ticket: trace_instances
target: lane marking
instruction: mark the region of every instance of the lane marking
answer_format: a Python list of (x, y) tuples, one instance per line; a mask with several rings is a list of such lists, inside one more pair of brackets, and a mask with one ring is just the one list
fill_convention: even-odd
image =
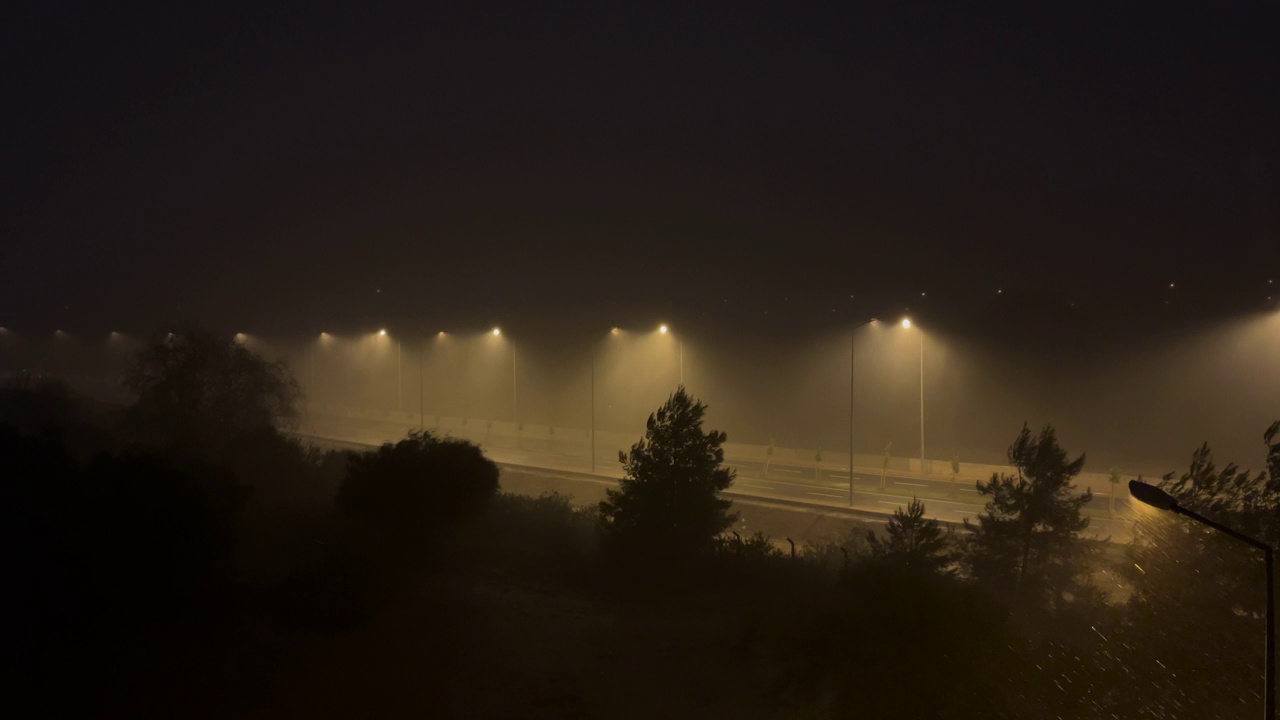
[(839, 498), (843, 499), (848, 496), (844, 494), (835, 494), (807, 491), (807, 494), (821, 496)]
[(902, 482), (898, 481), (894, 481), (894, 484), (901, 485), (916, 487), (928, 487), (928, 484), (910, 483)]
[(848, 475), (844, 475), (836, 473), (828, 473), (828, 477), (838, 478), (843, 479), (848, 479)]
[(771, 469), (776, 472), (781, 472), (795, 474), (802, 474), (802, 471), (798, 470), (793, 470), (782, 468), (775, 468), (777, 467)]

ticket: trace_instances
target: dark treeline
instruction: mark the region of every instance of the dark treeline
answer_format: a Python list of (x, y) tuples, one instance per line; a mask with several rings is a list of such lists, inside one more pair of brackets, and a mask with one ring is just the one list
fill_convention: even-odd
[[(6, 670), (15, 683), (14, 706), (98, 716), (351, 716), (702, 717), (1244, 717), (1261, 714), (1264, 569), (1252, 550), (1173, 516), (1137, 513), (1129, 545), (1086, 540), (1082, 497), (1071, 490), (1084, 459), (1063, 450), (1053, 429), (1021, 429), (1007, 451), (1015, 473), (978, 484), (987, 510), (962, 530), (944, 528), (916, 500), (898, 510), (882, 531), (858, 530), (784, 552), (767, 536), (738, 534), (734, 507), (720, 495), (735, 479), (722, 464), (725, 434), (702, 428), (706, 406), (679, 389), (649, 418), (644, 436), (620, 458), (626, 477), (597, 507), (580, 508), (564, 496), (523, 497), (500, 492), (498, 468), (473, 444), (423, 431), (369, 452), (325, 452), (304, 446), (287, 434), (299, 400), (298, 386), (284, 366), (265, 361), (229, 336), (189, 328), (153, 340), (133, 358), (126, 382), (134, 401), (126, 409), (94, 405), (54, 384), (17, 379), (0, 401), (0, 472), (9, 594)], [(1280, 540), (1280, 427), (1266, 429), (1267, 467), (1255, 473), (1216, 464), (1207, 445), (1194, 452), (1188, 472), (1158, 481), (1183, 505), (1274, 544)]]

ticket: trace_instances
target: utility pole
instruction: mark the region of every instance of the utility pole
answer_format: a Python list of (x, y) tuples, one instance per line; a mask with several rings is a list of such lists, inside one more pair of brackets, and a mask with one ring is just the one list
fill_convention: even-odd
[(855, 357), (855, 350), (856, 346), (855, 335), (858, 325), (850, 330), (850, 382), (849, 405), (849, 424), (850, 428), (849, 445), (849, 471), (848, 502), (849, 506), (853, 506), (854, 496), (854, 419)]
[(425, 431), (424, 422), (424, 390), (423, 386), (424, 382), (424, 374), (423, 370), (426, 347), (426, 341), (424, 337), (420, 345), (419, 364), (419, 413), (420, 417), (419, 430), (421, 432)]
[(595, 386), (596, 364), (596, 353), (593, 346), (591, 354), (590, 393), (591, 398), (590, 417), (590, 430), (589, 434), (590, 450), (591, 473), (594, 474), (596, 469), (596, 463), (595, 456), (596, 452), (595, 433)]
[(923, 341), (924, 335), (922, 330), (918, 329), (919, 339), (919, 372), (920, 394), (920, 444), (921, 474), (925, 475), (925, 401), (924, 368)]

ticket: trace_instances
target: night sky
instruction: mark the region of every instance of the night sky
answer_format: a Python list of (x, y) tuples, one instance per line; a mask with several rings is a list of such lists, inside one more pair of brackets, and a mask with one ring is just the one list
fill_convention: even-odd
[(959, 328), (1060, 326), (1079, 312), (1082, 323), (1153, 317), (1174, 324), (1260, 310), (1280, 277), (1280, 59), (1267, 3), (1213, 3), (1186, 13), (1159, 3), (1068, 3), (1057, 13), (1032, 3), (965, 9), (949, 3), (818, 9), (748, 3), (546, 9), (522, 1), (387, 12), (322, 3), (158, 4), (20, 2), (6, 5), (0, 27), (4, 87), (0, 214), (0, 325), (33, 331), (149, 331), (170, 320), (194, 320), (229, 330), (282, 334), (367, 329), (385, 324), (430, 331), (502, 323), (722, 322), (744, 327), (822, 326), (907, 309)]

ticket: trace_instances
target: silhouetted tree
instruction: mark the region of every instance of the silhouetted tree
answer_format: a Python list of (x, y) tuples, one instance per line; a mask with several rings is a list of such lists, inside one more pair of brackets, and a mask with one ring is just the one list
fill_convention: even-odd
[(885, 537), (880, 538), (872, 531), (868, 531), (867, 536), (871, 556), (876, 559), (900, 565), (909, 569), (936, 573), (945, 572), (953, 562), (950, 537), (937, 520), (925, 517), (925, 504), (914, 497), (905, 510), (901, 507), (897, 508), (885, 527)]
[(733, 483), (734, 471), (723, 467), (725, 432), (703, 432), (702, 424), (706, 406), (690, 397), (682, 386), (648, 419), (645, 437), (631, 447), (629, 454), (618, 453), (625, 472), (618, 490), (606, 490), (607, 499), (599, 505), (604, 535), (612, 546), (625, 552), (643, 552), (659, 559), (668, 559), (712, 549), (717, 536), (733, 524), (737, 515), (728, 511), (732, 503), (718, 495)]
[(392, 549), (415, 556), (462, 518), (479, 514), (487, 508), (498, 490), (499, 474), (497, 466), (485, 457), (478, 446), (463, 440), (439, 437), (430, 431), (411, 431), (406, 438), (394, 444), (388, 443), (373, 451), (352, 456), (337, 495), (336, 504), (341, 513), (361, 526), (378, 542), (382, 550)]
[[(1138, 702), (1159, 703), (1173, 692), (1183, 711), (1198, 716), (1250, 716), (1252, 710), (1239, 702), (1257, 703), (1262, 659), (1256, 648), (1264, 630), (1265, 578), (1261, 553), (1223, 534), (1172, 514), (1141, 509), (1136, 515), (1126, 574), (1134, 589), (1129, 604), (1132, 634), (1129, 644), (1162, 661), (1167, 669), (1147, 682), (1133, 683), (1142, 690)], [(1171, 472), (1157, 484), (1182, 506), (1274, 545), (1280, 540), (1280, 421), (1266, 430), (1267, 471), (1250, 473), (1231, 463), (1219, 468), (1207, 443), (1194, 452), (1188, 470), (1176, 478)]]
[(973, 577), (1001, 596), (1039, 605), (1054, 605), (1062, 598), (1061, 593), (1073, 587), (1091, 547), (1079, 534), (1089, 525), (1089, 520), (1081, 515), (1081, 509), (1091, 498), (1091, 492), (1076, 495), (1071, 481), (1084, 466), (1084, 454), (1072, 461), (1058, 444), (1053, 427), (1046, 426), (1035, 438), (1026, 425), (1007, 452), (1008, 461), (1017, 469), (1017, 476), (996, 473), (985, 483), (976, 483), (978, 494), (989, 498), (975, 525), (965, 520), (966, 529), (973, 532), (966, 542), (965, 567)]
[[(0, 538), (6, 575), (6, 609), (11, 621), (4, 645), (5, 661), (18, 661), (33, 683), (50, 679), (63, 689), (72, 677), (78, 690), (104, 676), (102, 664), (138, 629), (177, 617), (192, 601), (218, 585), (231, 547), (231, 526), (245, 496), (228, 472), (210, 467), (180, 472), (153, 455), (100, 455), (86, 466), (77, 461), (54, 432), (32, 437), (0, 424)], [(46, 708), (60, 697), (41, 698)]]
[(267, 361), (228, 335), (191, 326), (156, 338), (136, 355), (125, 375), (125, 386), (137, 395), (137, 399), (129, 414), (133, 427), (146, 438), (187, 449), (220, 450), (228, 439), (244, 432), (276, 428), (296, 418), (296, 407), (300, 392), (294, 377), (283, 363)]

